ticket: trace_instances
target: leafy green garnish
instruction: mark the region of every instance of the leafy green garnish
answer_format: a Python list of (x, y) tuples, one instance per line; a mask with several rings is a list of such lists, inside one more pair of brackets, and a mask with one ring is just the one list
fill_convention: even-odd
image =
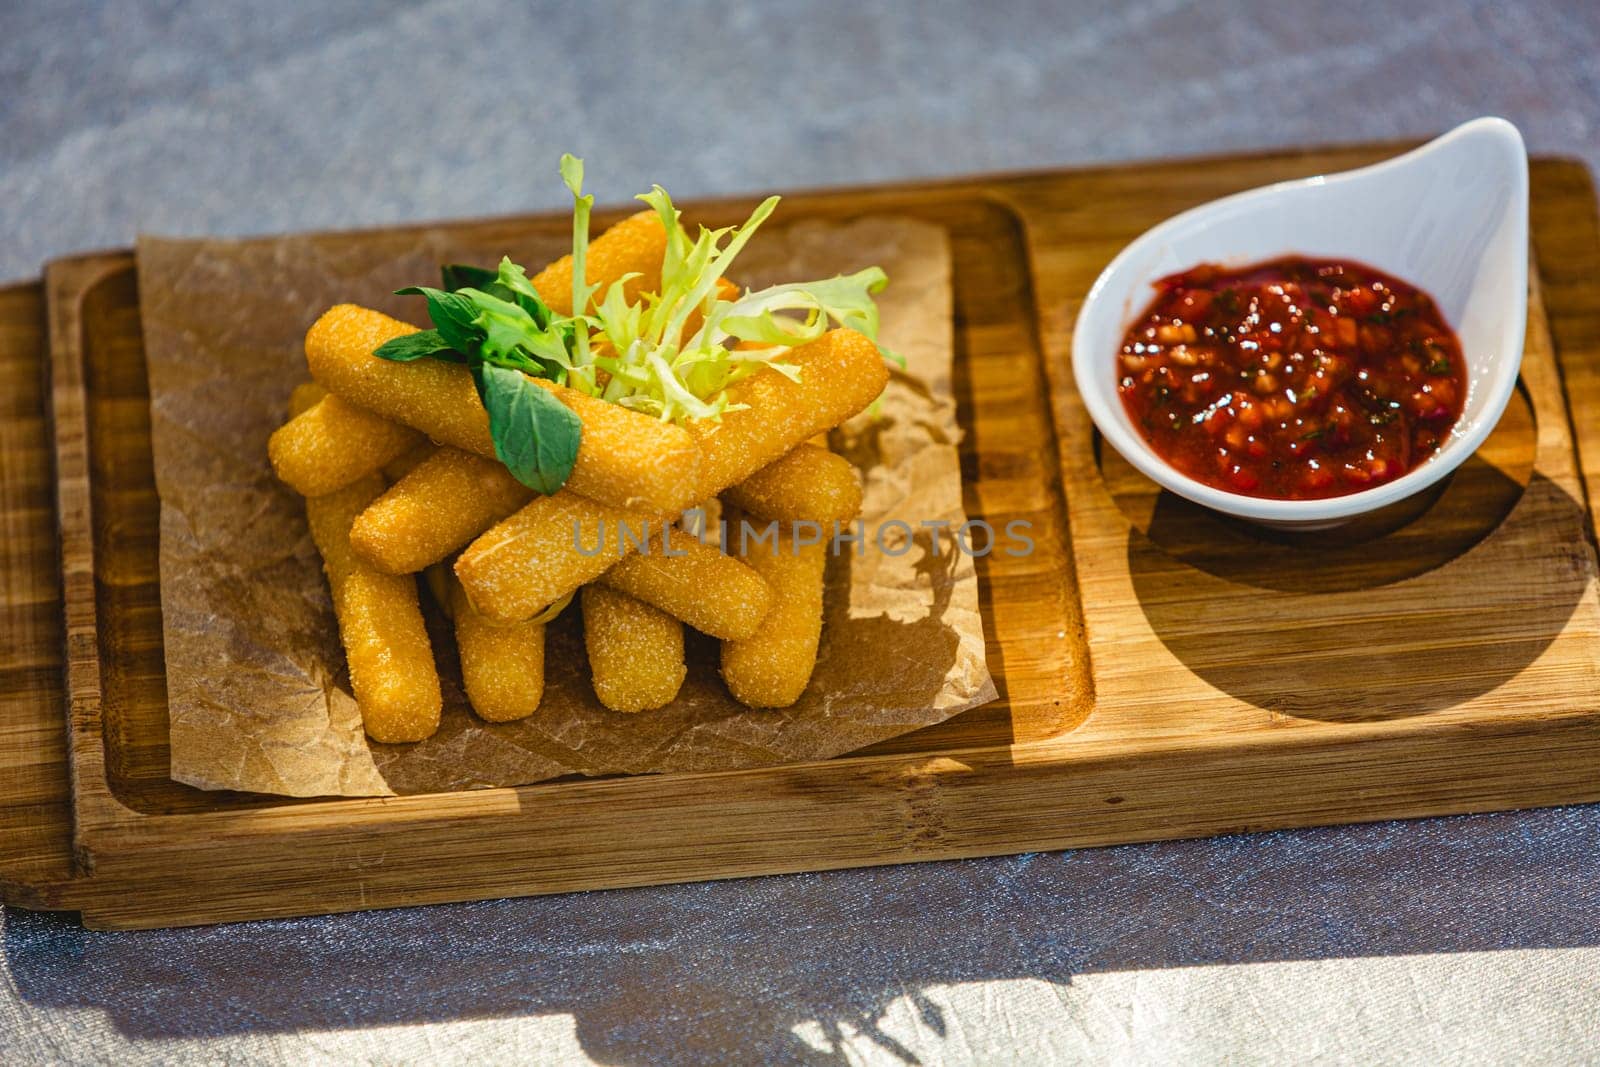
[(464, 264), (450, 264), (441, 268), (443, 286), (447, 291), (476, 290), (502, 301), (519, 304), (534, 322), (537, 331), (547, 330), (554, 317), (526, 276), (523, 268), (504, 257), (497, 271)]
[[(397, 362), (433, 358), (466, 364), (486, 409), (497, 455), (520, 482), (542, 493), (554, 493), (569, 477), (581, 437), (581, 422), (563, 402), (527, 378), (544, 378), (664, 420), (715, 419), (739, 406), (729, 400), (728, 387), (765, 367), (797, 379), (802, 370), (782, 356), (837, 326), (851, 327), (876, 341), (879, 315), (872, 297), (888, 283), (884, 272), (874, 267), (824, 280), (781, 284), (724, 298), (724, 281), (736, 257), (777, 206), (778, 196), (763, 201), (742, 225), (688, 234), (667, 192), (658, 186), (638, 197), (654, 210), (667, 234), (659, 289), (630, 303), (624, 286), (637, 275), (615, 279), (602, 295), (586, 281), (592, 195), (583, 194), (583, 161), (566, 154), (560, 162), (561, 178), (573, 196), (572, 315), (558, 316), (544, 303), (521, 267), (504, 257), (496, 271), (458, 263), (441, 268), (441, 288), (409, 287), (397, 293), (425, 297), (434, 329), (386, 342), (374, 354)], [(903, 360), (879, 346), (884, 356), (904, 366)]]
[[(766, 366), (796, 378), (800, 368), (781, 359), (788, 350), (817, 338), (834, 325), (851, 327), (876, 340), (879, 318), (872, 297), (888, 283), (879, 267), (820, 281), (786, 283), (724, 300), (719, 285), (746, 244), (774, 210), (780, 198), (770, 196), (739, 226), (712, 230), (702, 227), (697, 238), (690, 239), (667, 192), (657, 185), (638, 198), (654, 209), (668, 235), (660, 291), (639, 304), (625, 304), (619, 283), (612, 286), (589, 317), (613, 353), (595, 360), (611, 377), (602, 394), (607, 400), (669, 420), (714, 419), (734, 408), (725, 392), (730, 385)], [(884, 349), (884, 355), (904, 365), (898, 357)]]
[[(497, 456), (520, 481), (546, 496), (559, 490), (571, 473), (583, 427), (577, 415), (557, 398), (520, 371), (485, 362), (476, 369), (474, 380), (489, 417)], [(495, 426), (517, 428), (521, 432), (495, 432)]]
[(429, 316), (436, 330), (451, 348), (469, 358), (476, 355), (478, 336), (474, 323), (478, 313), (471, 300), (462, 292), (451, 292), (427, 287), (411, 286), (396, 291), (396, 295), (421, 295), (426, 298)]
[(425, 297), (434, 329), (397, 338), (381, 346), (374, 354), (393, 361), (435, 358), (466, 363), (489, 416), (489, 428), (497, 456), (520, 482), (542, 493), (556, 493), (570, 476), (581, 438), (581, 421), (554, 395), (529, 380), (529, 376), (565, 381), (571, 369), (569, 350), (571, 334), (582, 331), (574, 321), (555, 316), (539, 297), (521, 267), (504, 258), (496, 272), (457, 264), (442, 269), (443, 289), (409, 286), (398, 293)]
[[(581, 194), (584, 171), (582, 160), (565, 153), (560, 160), (560, 175), (574, 198), (571, 296), (574, 315), (581, 315), (588, 307), (595, 288), (587, 284), (587, 254), (589, 222), (593, 204), (593, 196)], [(589, 359), (589, 338), (587, 328), (574, 334), (576, 363), (583, 380), (592, 390), (594, 378)]]
[(463, 357), (451, 347), (438, 330), (434, 329), (394, 338), (382, 345), (375, 354), (392, 361), (407, 362), (430, 357), (462, 362)]

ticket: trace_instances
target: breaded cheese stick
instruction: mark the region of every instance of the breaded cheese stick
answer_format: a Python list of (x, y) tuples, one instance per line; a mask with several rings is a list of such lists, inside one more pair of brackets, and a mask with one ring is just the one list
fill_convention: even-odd
[(336, 396), (326, 396), (312, 407), (288, 421), (268, 438), (268, 457), (278, 478), (306, 497), (320, 496), (341, 488), (378, 469), (422, 441), (416, 431), (358, 407)]
[(391, 485), (399, 481), (433, 455), (439, 447), (430, 441), (424, 440), (417, 445), (384, 465), (383, 472), (386, 479)]
[(535, 493), (517, 481), (501, 463), (448, 446), (440, 448), (391, 487), (357, 518), (349, 534), (353, 548), (368, 564), (388, 574), (416, 572), (442, 559), (529, 502)]
[[(799, 384), (778, 371), (764, 369), (729, 390), (736, 400), (754, 405), (751, 409), (725, 413), (720, 424), (689, 423), (702, 446), (700, 500), (709, 499), (783, 455), (814, 434), (832, 428), (867, 407), (881, 391), (888, 377), (875, 344), (853, 330), (839, 329), (792, 351), (787, 358), (802, 369)], [(573, 547), (575, 524), (586, 546), (593, 546), (596, 531), (603, 522), (610, 532), (619, 518), (636, 526), (647, 518), (658, 535), (663, 516), (640, 512), (628, 513), (566, 492), (538, 499), (485, 533), (461, 554), (455, 569), (471, 600), (488, 616), (509, 621), (528, 618), (548, 604), (594, 578), (633, 549), (625, 540), (609, 535), (599, 555), (577, 560)]]
[(530, 503), (477, 538), (458, 558), (454, 570), (476, 610), (497, 621), (518, 621), (531, 618), (552, 603), (598, 577), (644, 538), (659, 538), (663, 520), (653, 515), (614, 508), (566, 491), (549, 496), (536, 496)]
[(336, 492), (307, 499), (307, 513), (313, 539), (322, 555), (332, 594), (354, 694), (368, 735), (377, 741), (391, 743), (419, 741), (432, 735), (439, 725), (442, 702), (439, 678), (418, 601), (415, 579), (382, 574), (367, 566), (352, 550), (347, 536), (352, 522), (383, 490), (383, 478), (375, 472)]
[[(416, 332), (415, 328), (376, 311), (346, 304), (328, 310), (315, 322), (306, 336), (306, 354), (312, 375), (332, 393), (419, 430), (438, 442), (493, 459), (495, 454), (487, 417), (468, 370), (461, 365), (430, 359), (394, 363), (371, 354), (389, 339)], [(572, 409), (583, 423), (579, 451), (566, 488), (616, 507), (651, 507), (672, 513), (693, 503), (700, 462), (695, 444), (686, 429), (544, 380), (533, 379)]]
[(772, 603), (772, 590), (752, 567), (673, 527), (664, 542), (652, 540), (649, 552), (629, 554), (599, 578), (600, 584), (624, 593), (664, 611), (705, 634), (729, 640), (753, 636)]
[(763, 369), (728, 389), (730, 401), (747, 407), (724, 413), (719, 421), (695, 420), (686, 427), (701, 447), (700, 490), (695, 499), (705, 499), (743, 481), (814, 435), (833, 428), (872, 404), (887, 383), (888, 373), (878, 349), (870, 339), (853, 329), (839, 328), (791, 351), (784, 360), (801, 368), (798, 382), (772, 369)]
[[(645, 210), (616, 223), (589, 244), (586, 253), (586, 282), (598, 286), (591, 299), (596, 302), (605, 299), (607, 289), (616, 281), (631, 273), (639, 275), (622, 283), (626, 304), (636, 303), (644, 292), (659, 292), (667, 237), (658, 215), (652, 210)], [(572, 303), (573, 259), (569, 254), (550, 264), (531, 279), (531, 283), (547, 306), (559, 316), (573, 313)]]
[(623, 593), (600, 585), (587, 585), (581, 591), (585, 642), (596, 697), (609, 709), (620, 712), (638, 712), (660, 708), (675, 698), (685, 678), (683, 625), (672, 616)]
[(863, 497), (860, 479), (853, 465), (841, 456), (811, 444), (802, 444), (729, 489), (724, 494), (731, 503), (757, 517), (782, 522), (811, 521), (826, 525), (835, 522), (849, 522), (859, 514)]
[(459, 651), (464, 687), (473, 709), (482, 718), (491, 722), (508, 722), (527, 717), (537, 709), (543, 696), (545, 677), (545, 624), (530, 622), (497, 625), (472, 609), (458, 583), (451, 577), (451, 609)]
[(583, 422), (578, 454), (565, 488), (612, 506), (678, 512), (694, 504), (701, 459), (697, 445), (684, 428), (556, 384), (536, 379), (536, 383), (555, 394)]
[(418, 332), (418, 328), (377, 311), (350, 304), (339, 304), (324, 312), (309, 329), (304, 342), (309, 369), (314, 379), (332, 393), (388, 417), (415, 427), (437, 442), (493, 456), (493, 443), (488, 430), (487, 414), (478, 398), (469, 371), (459, 365), (428, 358), (402, 363), (380, 359), (371, 353), (388, 341)]
[(734, 698), (751, 708), (784, 708), (796, 703), (808, 684), (815, 666), (822, 624), (823, 585), (826, 551), (824, 543), (797, 545), (788, 531), (780, 531), (775, 547), (768, 543), (748, 547), (744, 558), (768, 583), (774, 591), (773, 606), (753, 637), (721, 644), (721, 673)]
[(288, 405), (288, 415), (291, 419), (303, 413), (316, 405), (327, 394), (327, 390), (312, 380), (298, 385), (292, 390)]

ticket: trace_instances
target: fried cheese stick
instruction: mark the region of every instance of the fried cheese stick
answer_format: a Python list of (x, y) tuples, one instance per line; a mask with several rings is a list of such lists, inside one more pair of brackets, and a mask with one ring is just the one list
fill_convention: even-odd
[[(422, 431), (435, 441), (492, 459), (496, 456), (486, 413), (466, 367), (430, 358), (398, 363), (371, 355), (386, 340), (416, 332), (416, 328), (373, 310), (344, 303), (325, 312), (308, 331), (305, 345), (312, 376), (333, 394)], [(694, 440), (680, 427), (542, 379), (529, 379), (551, 392), (576, 413), (583, 425), (577, 457), (566, 488), (615, 507), (646, 507), (674, 513), (693, 503), (700, 462)]]
[(442, 702), (439, 678), (420, 608), (416, 580), (379, 573), (365, 564), (351, 549), (348, 534), (352, 522), (383, 490), (383, 478), (374, 472), (335, 492), (305, 501), (312, 537), (322, 555), (333, 599), (353, 689), (367, 734), (377, 741), (391, 743), (419, 741), (433, 734), (439, 724)]
[(501, 463), (448, 446), (439, 449), (399, 480), (357, 518), (349, 533), (352, 546), (365, 561), (385, 573), (400, 574), (416, 572), (442, 559), (529, 502), (535, 492), (519, 483)]
[(733, 639), (751, 637), (758, 629), (772, 602), (772, 592), (760, 575), (746, 564), (677, 529), (671, 529), (664, 544), (653, 541), (649, 553), (629, 553), (599, 579), (601, 584), (632, 596), (715, 638)]
[(751, 708), (784, 708), (796, 703), (808, 684), (815, 666), (822, 624), (824, 572), (827, 552), (824, 543), (797, 545), (789, 531), (780, 531), (775, 544), (747, 545), (744, 560), (758, 572), (774, 591), (774, 603), (756, 633), (747, 639), (723, 642), (721, 650), (721, 674), (735, 699)]
[(863, 498), (861, 482), (853, 465), (841, 456), (812, 444), (802, 444), (726, 491), (724, 495), (734, 505), (756, 517), (784, 522), (812, 521), (825, 525), (852, 520), (859, 514)]
[[(337, 480), (347, 481), (381, 467), (391, 481), (398, 481), (430, 454), (422, 445), (367, 465), (378, 454), (387, 455), (393, 447), (374, 448), (369, 426), (336, 423), (319, 426), (307, 441), (281, 442), (290, 484), (306, 493), (330, 492)], [(630, 304), (644, 292), (658, 289), (666, 236), (656, 213), (646, 210), (612, 227), (590, 244), (587, 261), (587, 281), (598, 286), (595, 298), (602, 298), (610, 284), (630, 273), (638, 276), (623, 282)], [(635, 453), (613, 447), (596, 448), (587, 462), (581, 457), (573, 488), (582, 493), (586, 483), (605, 500), (611, 486), (620, 486), (612, 502), (626, 504), (630, 472), (639, 462), (656, 463), (661, 442), (651, 440)], [(572, 261), (570, 255), (548, 266), (533, 283), (559, 315), (570, 311)], [(299, 387), (291, 398), (291, 416), (310, 409), (327, 390), (314, 381)], [(611, 413), (596, 411), (598, 402), (577, 393), (561, 393), (570, 406), (589, 401), (580, 415), (616, 422)], [(470, 424), (454, 427), (470, 436), (482, 454), (494, 457), (485, 416), (482, 435)], [(679, 507), (677, 496), (654, 485), (644, 492), (650, 506)], [(682, 459), (668, 459), (661, 474), (669, 481), (673, 476), (672, 465)], [(628, 420), (627, 429), (637, 430), (640, 424)], [(333, 466), (326, 466), (329, 457), (341, 457)], [(300, 434), (310, 434), (311, 427), (301, 427)], [(320, 477), (310, 470), (322, 469)]]
[[(597, 286), (591, 298), (592, 304), (603, 300), (612, 284), (630, 274), (638, 275), (623, 282), (624, 302), (630, 305), (636, 303), (643, 293), (660, 291), (661, 271), (666, 249), (667, 235), (655, 211), (647, 209), (616, 223), (589, 244), (586, 253), (586, 283)], [(572, 301), (573, 257), (569, 254), (550, 264), (531, 279), (531, 283), (547, 306), (559, 316), (573, 313)]]
[(683, 625), (670, 615), (624, 593), (599, 585), (586, 585), (581, 592), (585, 642), (595, 694), (603, 705), (616, 712), (637, 712), (658, 709), (674, 700), (685, 678)]
[(288, 415), (291, 419), (305, 412), (317, 404), (328, 392), (313, 380), (298, 385), (292, 390), (288, 404)]
[(433, 455), (439, 448), (430, 441), (424, 440), (416, 446), (392, 460), (383, 467), (384, 476), (391, 485), (399, 481)]
[(719, 421), (696, 420), (685, 426), (701, 447), (700, 488), (694, 499), (706, 499), (746, 479), (819, 432), (830, 430), (873, 403), (888, 382), (888, 371), (874, 342), (853, 329), (839, 328), (791, 351), (784, 360), (801, 368), (798, 382), (773, 369), (759, 371), (729, 389), (729, 401), (746, 406), (740, 410), (725, 412)]
[[(836, 426), (868, 406), (886, 385), (887, 371), (874, 342), (852, 329), (836, 329), (788, 354), (787, 360), (802, 369), (798, 383), (779, 371), (763, 369), (729, 389), (730, 400), (751, 405), (748, 409), (725, 412), (720, 423), (690, 422), (690, 431), (702, 446), (700, 488), (692, 499), (705, 500), (740, 482), (817, 433)], [(510, 621), (528, 618), (555, 600), (598, 576), (635, 547), (617, 534), (616, 521), (647, 522), (658, 535), (664, 517), (659, 514), (623, 512), (588, 499), (564, 492), (535, 501), (486, 532), (463, 551), (454, 568), (477, 609), (490, 617)], [(596, 555), (586, 556), (574, 551), (575, 541), (592, 548), (602, 527), (606, 533)]]
[(415, 430), (363, 409), (336, 396), (325, 396), (310, 408), (290, 419), (268, 438), (268, 457), (278, 478), (305, 496), (314, 497), (333, 492), (379, 469), (423, 440)]
[(498, 621), (518, 621), (533, 617), (545, 607), (597, 578), (645, 538), (659, 538), (663, 520), (658, 516), (611, 507), (565, 490), (550, 496), (536, 496), (531, 502), (478, 537), (458, 558), (454, 570), (476, 610)]
[(497, 625), (472, 609), (455, 579), (449, 578), (452, 611), (464, 685), (469, 701), (479, 717), (491, 722), (513, 721), (531, 715), (541, 703), (545, 681), (545, 624), (539, 621)]

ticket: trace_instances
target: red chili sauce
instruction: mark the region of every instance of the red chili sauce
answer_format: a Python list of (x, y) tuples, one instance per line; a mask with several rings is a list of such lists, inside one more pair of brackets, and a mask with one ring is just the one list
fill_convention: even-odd
[(1465, 363), (1458, 340), (1427, 293), (1373, 269), (1352, 262), (1288, 257), (1233, 270), (1206, 264), (1158, 281), (1158, 296), (1127, 334), (1118, 356), (1119, 390), (1129, 415), (1154, 450), (1176, 469), (1206, 484), (1232, 492), (1264, 498), (1307, 499), (1345, 495), (1398, 478), (1434, 453), (1459, 418), (1466, 393)]

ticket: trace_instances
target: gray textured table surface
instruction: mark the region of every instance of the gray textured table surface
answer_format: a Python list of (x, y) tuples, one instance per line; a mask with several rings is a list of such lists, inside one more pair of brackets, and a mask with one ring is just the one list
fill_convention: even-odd
[[(1055, 1060), (1600, 1061), (1600, 810), (1593, 807), (143, 934), (92, 934), (63, 919), (6, 911), (0, 931), (0, 1062), (705, 1062), (978, 1062)], [(1535, 151), (1600, 159), (1600, 16), (1592, 4), (1276, 3), (1227, 10), (1199, 3), (904, 5), (882, 12), (857, 3), (493, 8), (474, 4), (13, 3), (0, 8), (0, 278), (30, 277), (48, 256), (128, 242), (138, 230), (199, 234), (273, 231), (560, 207), (553, 166), (561, 150), (583, 154), (602, 200), (658, 179), (679, 196), (1424, 134), (1486, 112), (1516, 120)]]

